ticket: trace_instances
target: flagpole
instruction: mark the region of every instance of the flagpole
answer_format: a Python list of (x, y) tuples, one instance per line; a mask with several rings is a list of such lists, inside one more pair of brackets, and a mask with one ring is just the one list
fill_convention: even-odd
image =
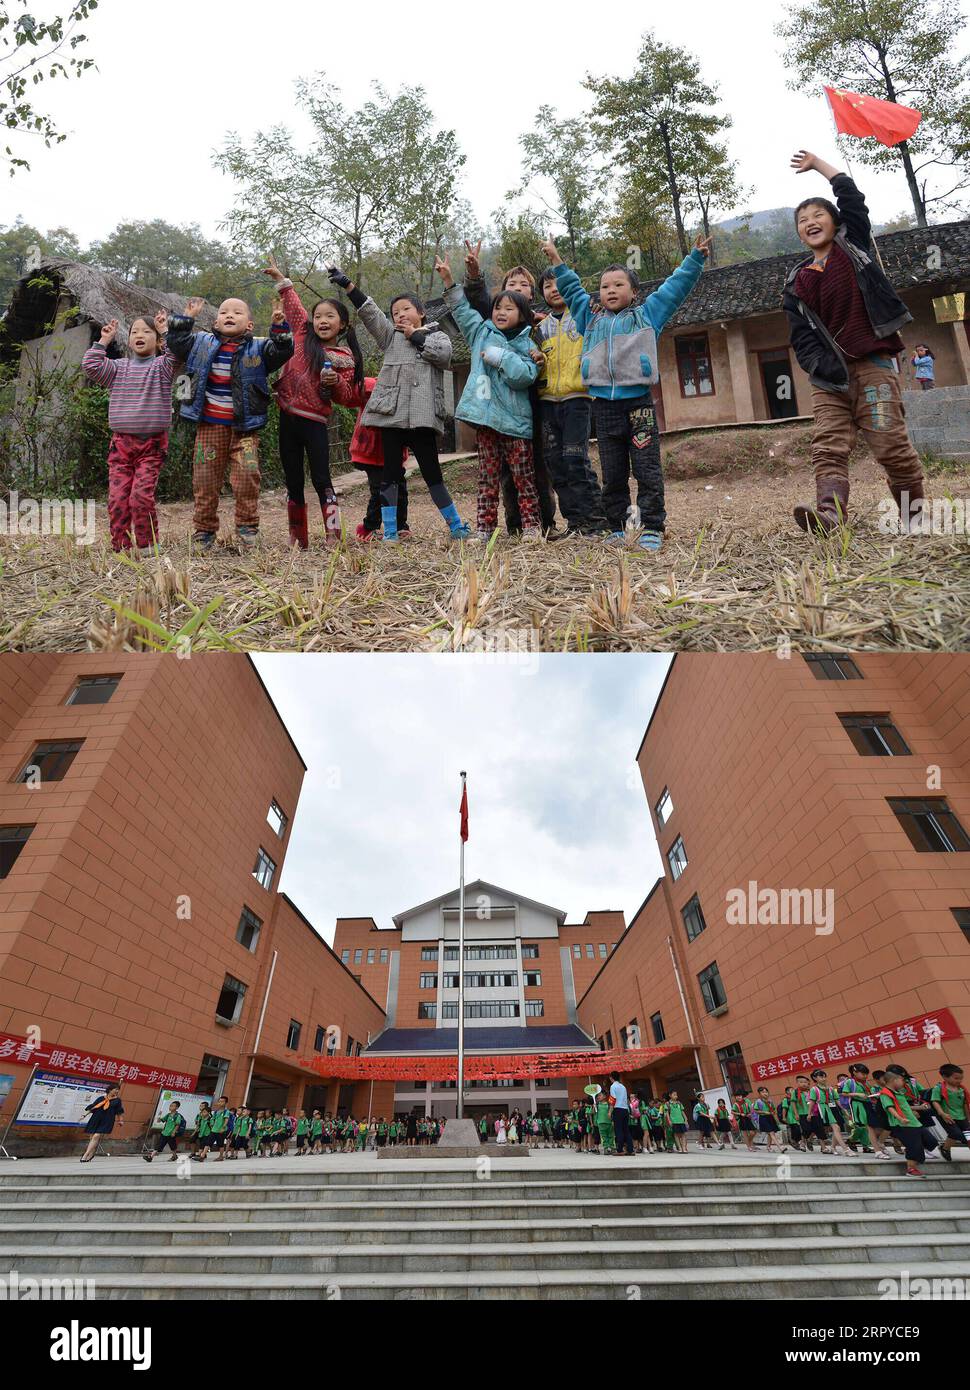
[[(835, 135), (836, 147), (846, 164), (846, 168), (850, 178), (855, 182), (854, 175), (848, 155), (842, 145), (833, 107), (827, 93), (825, 98), (829, 111)], [(874, 231), (870, 229), (871, 244), (874, 251), (880, 268), (885, 274), (885, 268)]]
[[(458, 953), (459, 960), (458, 1011), (458, 1057), (457, 1094), (457, 1119), (463, 1119), (464, 1091), (464, 905), (464, 863), (465, 841), (463, 834), (460, 838), (459, 934)], [(460, 773), (462, 788), (462, 802), (463, 806), (466, 790), (466, 771)]]

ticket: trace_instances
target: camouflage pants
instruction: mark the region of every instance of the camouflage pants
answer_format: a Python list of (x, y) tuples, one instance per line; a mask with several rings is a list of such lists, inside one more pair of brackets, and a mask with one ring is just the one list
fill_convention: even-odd
[(218, 505), (227, 470), (235, 502), (235, 527), (259, 528), (258, 505), (261, 478), (259, 465), (258, 434), (254, 432), (242, 433), (228, 426), (200, 423), (197, 431), (193, 464), (193, 483), (194, 507), (193, 528), (196, 533), (216, 533), (218, 529)]
[(901, 396), (899, 375), (888, 363), (888, 359), (849, 362), (849, 389), (845, 394), (814, 389), (812, 395), (815, 424), (812, 453), (816, 479), (848, 481), (848, 458), (860, 432), (877, 462), (883, 467), (894, 490), (910, 490), (923, 479), (921, 463), (908, 435)]

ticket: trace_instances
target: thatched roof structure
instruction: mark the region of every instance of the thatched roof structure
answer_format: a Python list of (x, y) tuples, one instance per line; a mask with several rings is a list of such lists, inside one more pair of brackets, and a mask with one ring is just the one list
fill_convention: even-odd
[[(0, 319), (0, 360), (17, 360), (22, 343), (50, 335), (55, 329), (90, 324), (94, 342), (104, 324), (115, 318), (119, 320), (119, 341), (125, 342), (132, 321), (139, 317), (152, 318), (161, 308), (172, 314), (185, 312), (186, 297), (133, 284), (91, 265), (59, 260), (47, 260), (24, 276), (15, 286), (10, 303)], [(203, 327), (212, 327), (216, 311), (207, 303), (196, 321)]]

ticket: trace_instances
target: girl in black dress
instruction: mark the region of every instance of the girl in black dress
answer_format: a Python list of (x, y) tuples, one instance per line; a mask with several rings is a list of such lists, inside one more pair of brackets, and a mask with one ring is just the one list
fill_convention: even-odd
[(124, 1111), (120, 1096), (120, 1086), (115, 1085), (108, 1088), (105, 1094), (88, 1106), (84, 1112), (90, 1115), (84, 1130), (90, 1137), (85, 1153), (80, 1160), (84, 1164), (92, 1159), (102, 1137), (111, 1135), (116, 1118), (121, 1127), (124, 1122), (122, 1118)]

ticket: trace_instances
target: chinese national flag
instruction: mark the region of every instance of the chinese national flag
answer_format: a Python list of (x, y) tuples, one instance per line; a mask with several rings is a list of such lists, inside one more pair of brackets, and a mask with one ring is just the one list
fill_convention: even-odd
[(462, 795), (460, 807), (460, 837), (464, 843), (468, 841), (468, 810), (467, 787), (463, 785)]
[(830, 105), (838, 132), (859, 137), (872, 137), (890, 148), (912, 136), (920, 123), (921, 113), (915, 109), (876, 98), (825, 85), (824, 90)]

